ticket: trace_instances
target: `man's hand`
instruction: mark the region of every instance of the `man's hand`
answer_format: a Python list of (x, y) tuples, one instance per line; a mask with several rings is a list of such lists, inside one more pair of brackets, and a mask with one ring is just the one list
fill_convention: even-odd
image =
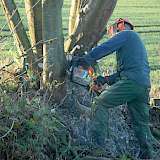
[(98, 85), (92, 84), (90, 87), (90, 89), (96, 93), (100, 94), (103, 90), (103, 86), (102, 85)]
[(92, 84), (91, 89), (97, 93), (101, 93), (105, 88), (105, 85), (103, 84), (107, 83), (107, 77), (99, 76), (94, 79), (93, 80), (93, 86)]
[(107, 84), (108, 79), (107, 81), (107, 77), (99, 76), (98, 77), (94, 79), (94, 84), (100, 86), (105, 84), (106, 82)]

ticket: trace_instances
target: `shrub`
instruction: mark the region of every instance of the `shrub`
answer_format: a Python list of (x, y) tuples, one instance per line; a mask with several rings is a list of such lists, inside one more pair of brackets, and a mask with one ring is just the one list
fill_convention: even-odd
[(39, 98), (33, 98), (32, 102), (26, 98), (22, 97), (17, 99), (19, 100), (14, 101), (12, 97), (1, 91), (1, 103), (0, 110), (1, 108), (0, 121), (0, 160), (25, 160), (27, 159), (32, 160), (36, 160), (61, 159), (67, 157), (67, 160), (72, 159), (74, 155), (71, 150), (70, 144), (69, 133), (65, 125), (61, 121), (59, 117), (54, 113), (52, 113), (49, 107), (41, 104)]

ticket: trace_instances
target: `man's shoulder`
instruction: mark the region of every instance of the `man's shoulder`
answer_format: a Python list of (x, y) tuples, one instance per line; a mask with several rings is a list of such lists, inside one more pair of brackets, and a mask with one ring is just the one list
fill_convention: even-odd
[(135, 40), (141, 39), (137, 32), (136, 32), (132, 30), (125, 30), (120, 32), (119, 33), (120, 38), (121, 37), (125, 37), (129, 40), (130, 39), (135, 39), (133, 40), (137, 39)]
[(140, 37), (138, 33), (132, 30), (126, 30), (121, 32), (123, 33), (121, 34), (125, 34), (129, 37), (138, 37), (136, 38)]
[(119, 33), (119, 34), (123, 34), (134, 35), (138, 36), (137, 32), (136, 32), (132, 30), (125, 30), (120, 32)]

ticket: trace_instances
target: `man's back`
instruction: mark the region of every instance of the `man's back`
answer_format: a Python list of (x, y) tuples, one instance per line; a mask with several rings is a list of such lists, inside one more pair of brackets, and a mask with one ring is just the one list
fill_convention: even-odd
[(135, 81), (139, 84), (141, 85), (150, 86), (150, 75), (149, 77), (150, 70), (147, 56), (147, 52), (145, 48), (143, 43), (138, 35), (138, 34), (133, 31), (123, 31), (119, 33), (119, 34), (126, 37), (126, 40), (124, 44), (120, 48), (117, 52), (117, 67), (119, 72), (120, 70), (120, 75), (122, 76), (126, 76), (130, 79)]

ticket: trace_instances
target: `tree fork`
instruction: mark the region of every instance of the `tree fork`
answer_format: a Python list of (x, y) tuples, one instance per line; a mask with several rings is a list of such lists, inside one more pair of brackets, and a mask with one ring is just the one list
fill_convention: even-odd
[(76, 30), (75, 28), (74, 32), (68, 39), (65, 43), (65, 51), (68, 52), (69, 52), (77, 45), (81, 46), (81, 49), (78, 51), (81, 52), (88, 51), (95, 46), (105, 33), (104, 31), (107, 23), (114, 9), (117, 2), (117, 0), (94, 0), (88, 0), (86, 4), (83, 7), (82, 5), (81, 11), (77, 17), (78, 24)]

